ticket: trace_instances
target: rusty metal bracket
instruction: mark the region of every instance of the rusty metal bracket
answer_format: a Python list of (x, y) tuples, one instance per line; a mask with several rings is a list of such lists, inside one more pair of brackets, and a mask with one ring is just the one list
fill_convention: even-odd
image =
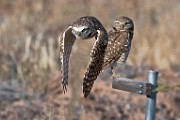
[(113, 78), (112, 84), (112, 88), (121, 90), (134, 93), (142, 95), (151, 95), (152, 91), (152, 87), (151, 83), (144, 82), (137, 80), (133, 80), (125, 78), (115, 78), (114, 80)]

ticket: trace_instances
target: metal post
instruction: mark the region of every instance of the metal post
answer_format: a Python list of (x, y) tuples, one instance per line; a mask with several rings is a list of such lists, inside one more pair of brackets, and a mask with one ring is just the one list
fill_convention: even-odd
[[(155, 120), (156, 106), (156, 92), (152, 91), (154, 92), (150, 95), (147, 95), (146, 104), (146, 109), (145, 120)], [(148, 73), (148, 82), (152, 84), (152, 90), (153, 90), (157, 87), (158, 73), (157, 71), (149, 70)]]

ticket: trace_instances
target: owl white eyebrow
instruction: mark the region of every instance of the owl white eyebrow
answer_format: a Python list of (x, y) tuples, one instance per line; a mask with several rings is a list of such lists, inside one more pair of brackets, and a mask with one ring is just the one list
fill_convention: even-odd
[(133, 31), (131, 30), (120, 30), (118, 31), (125, 32), (132, 32), (133, 34)]
[(80, 32), (84, 29), (89, 27), (86, 26), (76, 26), (78, 27), (73, 27), (74, 30), (78, 32)]

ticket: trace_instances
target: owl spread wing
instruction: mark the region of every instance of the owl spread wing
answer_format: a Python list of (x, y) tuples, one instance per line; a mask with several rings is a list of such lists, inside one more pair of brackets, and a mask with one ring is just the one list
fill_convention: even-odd
[(83, 89), (84, 97), (87, 97), (88, 96), (90, 92), (94, 82), (101, 71), (102, 69), (103, 63), (105, 52), (106, 46), (107, 48), (107, 42), (106, 44), (102, 44), (99, 42), (103, 40), (99, 40), (100, 37), (102, 33), (99, 30), (98, 33), (97, 40), (96, 40), (91, 52), (90, 57), (90, 59), (87, 70), (84, 77), (83, 82)]
[[(109, 39), (105, 38), (100, 37), (104, 34), (100, 31), (98, 31), (98, 35), (97, 35), (95, 43), (93, 47), (90, 55), (90, 59), (87, 70), (84, 76), (83, 83), (83, 91), (84, 97), (87, 97), (88, 96), (90, 92), (94, 82), (101, 71), (102, 70), (103, 62), (105, 54), (105, 52), (107, 45), (108, 41), (104, 41)], [(106, 35), (105, 37), (107, 37)]]
[(67, 92), (68, 79), (68, 75), (69, 61), (70, 56), (72, 49), (72, 47), (74, 43), (76, 38), (72, 33), (72, 26), (69, 27), (65, 30), (63, 34), (61, 34), (59, 38), (60, 46), (60, 58), (61, 66), (60, 70), (61, 68), (62, 81), (63, 89), (64, 93)]

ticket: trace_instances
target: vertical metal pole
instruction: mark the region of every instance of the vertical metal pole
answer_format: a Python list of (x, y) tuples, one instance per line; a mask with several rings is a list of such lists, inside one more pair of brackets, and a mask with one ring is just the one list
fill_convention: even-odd
[[(146, 109), (145, 120), (155, 120), (156, 106), (156, 92), (154, 92), (149, 96), (147, 96), (146, 101)], [(157, 71), (149, 70), (148, 73), (148, 82), (152, 84), (152, 90), (153, 90), (157, 87), (158, 73)]]

